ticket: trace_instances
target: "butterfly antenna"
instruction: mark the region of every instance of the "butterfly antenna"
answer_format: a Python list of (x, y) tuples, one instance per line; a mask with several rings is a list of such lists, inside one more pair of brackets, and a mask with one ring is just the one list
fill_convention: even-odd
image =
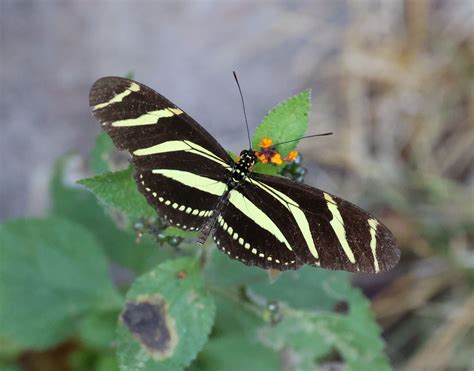
[(272, 145), (272, 147), (278, 146), (279, 145), (286, 144), (291, 142), (298, 141), (303, 139), (315, 137), (332, 135), (334, 133), (330, 132), (326, 132), (328, 133), (317, 134), (305, 136), (298, 138), (282, 142)]
[(233, 71), (233, 75), (238, 87), (242, 103), (243, 111), (245, 119), (246, 127), (248, 136), (249, 144), (249, 149), (251, 150), (252, 148), (250, 136), (248, 121), (247, 119), (245, 105), (243, 96), (239, 82), (235, 71)]

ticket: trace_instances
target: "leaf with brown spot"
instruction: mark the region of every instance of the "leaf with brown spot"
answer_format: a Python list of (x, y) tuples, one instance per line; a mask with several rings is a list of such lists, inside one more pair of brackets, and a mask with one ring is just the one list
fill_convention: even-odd
[(118, 357), (121, 370), (180, 370), (189, 365), (206, 342), (214, 321), (215, 305), (212, 297), (204, 288), (198, 262), (192, 258), (186, 257), (160, 264), (152, 271), (140, 277), (136, 280), (127, 294), (125, 307), (122, 312), (118, 327)]
[(121, 316), (122, 321), (129, 331), (142, 345), (155, 360), (162, 360), (168, 358), (172, 355), (177, 342), (176, 329), (174, 320), (168, 316), (166, 301), (159, 295), (153, 296), (145, 296), (133, 301), (126, 302), (126, 306)]

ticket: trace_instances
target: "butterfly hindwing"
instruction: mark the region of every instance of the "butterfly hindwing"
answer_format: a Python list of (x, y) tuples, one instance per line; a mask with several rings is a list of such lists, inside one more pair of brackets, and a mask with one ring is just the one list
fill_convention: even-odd
[(302, 263), (298, 259), (288, 238), (288, 229), (285, 230), (276, 217), (279, 210), (274, 210), (270, 213), (265, 213), (266, 209), (259, 202), (262, 198), (253, 196), (251, 187), (244, 186), (240, 189), (235, 189), (230, 191), (227, 205), (217, 219), (214, 239), (219, 249), (231, 257), (248, 265), (255, 265), (265, 269), (271, 268), (280, 270), (297, 269)]
[(376, 273), (390, 269), (398, 263), (400, 254), (393, 235), (381, 222), (360, 208), (344, 200), (325, 192), (303, 184), (297, 183), (285, 178), (252, 173), (245, 187), (249, 189), (248, 193), (255, 199), (259, 198), (262, 211), (274, 216), (275, 221), (281, 225), (292, 245), (298, 258), (302, 263), (320, 266), (324, 268)]
[[(187, 230), (194, 230), (199, 231), (205, 220), (213, 214), (215, 206), (219, 198), (225, 190), (224, 183), (219, 187), (210, 188), (215, 194), (203, 191), (191, 192), (186, 185), (177, 180), (182, 174), (173, 170), (163, 169), (157, 169), (154, 174), (152, 170), (138, 170), (135, 174), (135, 179), (138, 185), (139, 191), (144, 194), (148, 203), (156, 209), (159, 215), (163, 218), (171, 225)], [(211, 183), (206, 181), (201, 185), (213, 187)]]

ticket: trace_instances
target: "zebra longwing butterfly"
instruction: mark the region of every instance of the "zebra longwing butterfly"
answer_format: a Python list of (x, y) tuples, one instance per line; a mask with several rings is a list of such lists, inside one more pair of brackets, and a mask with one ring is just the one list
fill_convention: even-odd
[(251, 172), (260, 155), (251, 149), (241, 152), (239, 160), (235, 162), (216, 140), (202, 127), (181, 109), (150, 88), (138, 82), (118, 77), (104, 77), (95, 82), (90, 91), (89, 101), (94, 114), (119, 150), (129, 150), (136, 170), (135, 179), (139, 190), (147, 200), (169, 224), (183, 229), (200, 231), (198, 242), (203, 243), (211, 234), (220, 250), (244, 264), (279, 270), (296, 269), (305, 264), (331, 269), (376, 273), (389, 270), (397, 264), (400, 255), (394, 236), (381, 222), (355, 205), (321, 190), (280, 177)]

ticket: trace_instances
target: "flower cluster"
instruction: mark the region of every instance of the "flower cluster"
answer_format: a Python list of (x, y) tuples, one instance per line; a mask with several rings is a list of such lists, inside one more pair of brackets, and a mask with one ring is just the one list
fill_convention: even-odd
[(261, 163), (270, 163), (276, 165), (281, 165), (285, 162), (295, 161), (298, 155), (298, 151), (292, 151), (286, 156), (282, 158), (280, 153), (272, 146), (273, 141), (270, 138), (262, 137), (258, 145), (260, 147), (260, 151), (256, 151), (255, 155)]

